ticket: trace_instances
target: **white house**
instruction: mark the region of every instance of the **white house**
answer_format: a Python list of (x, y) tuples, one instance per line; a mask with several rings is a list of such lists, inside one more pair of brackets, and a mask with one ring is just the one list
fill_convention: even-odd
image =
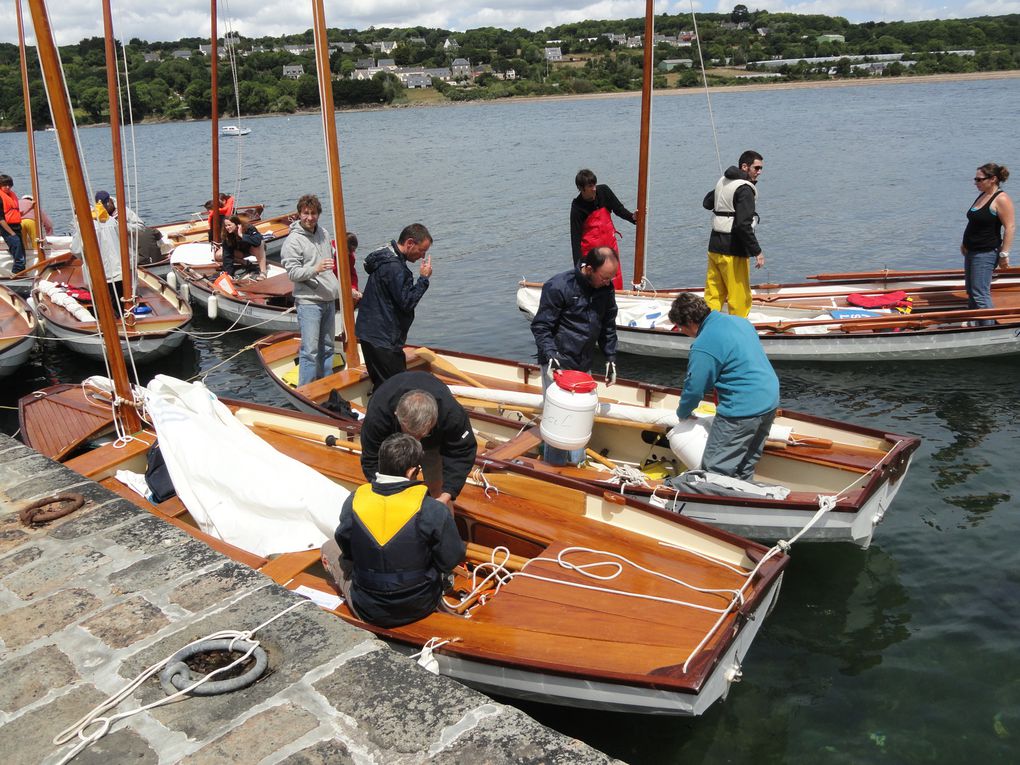
[(300, 77), (304, 75), (304, 67), (300, 64), (294, 65), (283, 65), (283, 77), (294, 80), (300, 79)]

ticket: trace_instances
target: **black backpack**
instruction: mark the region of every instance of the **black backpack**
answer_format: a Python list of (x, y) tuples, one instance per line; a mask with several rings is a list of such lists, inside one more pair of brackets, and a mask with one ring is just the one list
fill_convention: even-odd
[(158, 443), (158, 442), (151, 446), (147, 453), (147, 466), (145, 474), (146, 483), (152, 495), (151, 502), (158, 504), (177, 495)]
[(324, 407), (342, 419), (347, 419), (357, 421), (358, 417), (351, 405), (339, 392), (337, 389), (333, 389)]

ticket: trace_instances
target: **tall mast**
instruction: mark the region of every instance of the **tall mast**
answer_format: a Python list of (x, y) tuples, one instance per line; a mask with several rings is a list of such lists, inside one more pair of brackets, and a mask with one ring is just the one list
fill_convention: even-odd
[(30, 166), (30, 174), (35, 212), (36, 230), (36, 239), (35, 246), (37, 262), (45, 258), (45, 251), (43, 247), (45, 240), (45, 231), (42, 221), (42, 215), (33, 124), (27, 65), (27, 55), (25, 41), (21, 0), (15, 0), (18, 31), (20, 63), (22, 81), (28, 154)]
[(119, 107), (119, 80), (110, 0), (102, 0), (110, 125), (112, 146), (115, 189), (117, 202), (117, 225), (119, 237), (125, 323), (131, 324), (134, 316), (130, 311), (133, 301), (133, 285), (135, 274), (130, 255), (127, 222), (127, 199), (124, 181), (124, 171), (120, 128), (121, 122)]
[(654, 53), (654, 9), (653, 0), (646, 0), (644, 42), (643, 75), (641, 106), (637, 207), (639, 214), (636, 231), (633, 285), (637, 287), (643, 282), (645, 263), (646, 235), (646, 225), (648, 218), (647, 188), (648, 184), (649, 165), (650, 118), (652, 99)]
[(75, 216), (78, 221), (83, 244), (83, 256), (88, 269), (91, 290), (101, 332), (109, 361), (122, 421), (127, 432), (134, 433), (141, 429), (140, 418), (132, 406), (119, 403), (132, 401), (132, 394), (120, 342), (116, 319), (110, 302), (95, 229), (92, 223), (90, 197), (85, 185), (83, 167), (76, 143), (70, 103), (66, 92), (58, 54), (44, 0), (28, 0), (41, 63), (43, 78), (57, 132), (57, 137), (65, 167)]
[(211, 241), (219, 241), (220, 237), (221, 225), (219, 210), (219, 149), (218, 78), (217, 17), (217, 0), (211, 0), (211, 109), (212, 151), (212, 215), (210, 223), (210, 233)]
[(313, 24), (317, 71), (328, 167), (333, 218), (334, 222), (338, 272), (340, 283), (343, 324), (345, 331), (345, 351), (348, 368), (360, 364), (357, 340), (354, 333), (354, 315), (352, 299), (352, 283), (348, 251), (339, 154), (331, 76), (328, 54), (328, 42), (324, 17), (323, 0), (313, 0)]

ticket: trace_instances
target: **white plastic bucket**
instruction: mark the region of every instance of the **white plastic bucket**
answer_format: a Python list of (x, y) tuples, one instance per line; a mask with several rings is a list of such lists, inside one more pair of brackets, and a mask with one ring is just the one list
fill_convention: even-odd
[(563, 450), (573, 450), (585, 447), (590, 440), (598, 401), (598, 397), (594, 390), (594, 380), (588, 375), (578, 372), (557, 372), (553, 383), (546, 388), (540, 430), (542, 440), (549, 445)]
[(714, 417), (700, 417), (692, 419), (683, 419), (667, 433), (671, 450), (676, 454), (688, 469), (699, 469), (701, 464), (709, 433)]

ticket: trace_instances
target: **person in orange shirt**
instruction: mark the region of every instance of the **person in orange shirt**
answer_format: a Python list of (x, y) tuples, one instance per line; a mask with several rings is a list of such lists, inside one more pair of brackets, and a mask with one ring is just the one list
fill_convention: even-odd
[(12, 275), (24, 270), (26, 266), (24, 246), (22, 242), (21, 225), (21, 216), (18, 196), (13, 191), (13, 180), (10, 175), (2, 174), (0, 178), (0, 199), (3, 205), (3, 217), (0, 221), (0, 235), (6, 243), (10, 252), (12, 260)]
[[(233, 215), (235, 207), (235, 200), (233, 196), (221, 192), (219, 195), (219, 206), (218, 211), (221, 222)], [(209, 241), (214, 241), (213, 234), (213, 201), (209, 200), (204, 204), (205, 209), (210, 210), (208, 217), (209, 232), (208, 237)]]

